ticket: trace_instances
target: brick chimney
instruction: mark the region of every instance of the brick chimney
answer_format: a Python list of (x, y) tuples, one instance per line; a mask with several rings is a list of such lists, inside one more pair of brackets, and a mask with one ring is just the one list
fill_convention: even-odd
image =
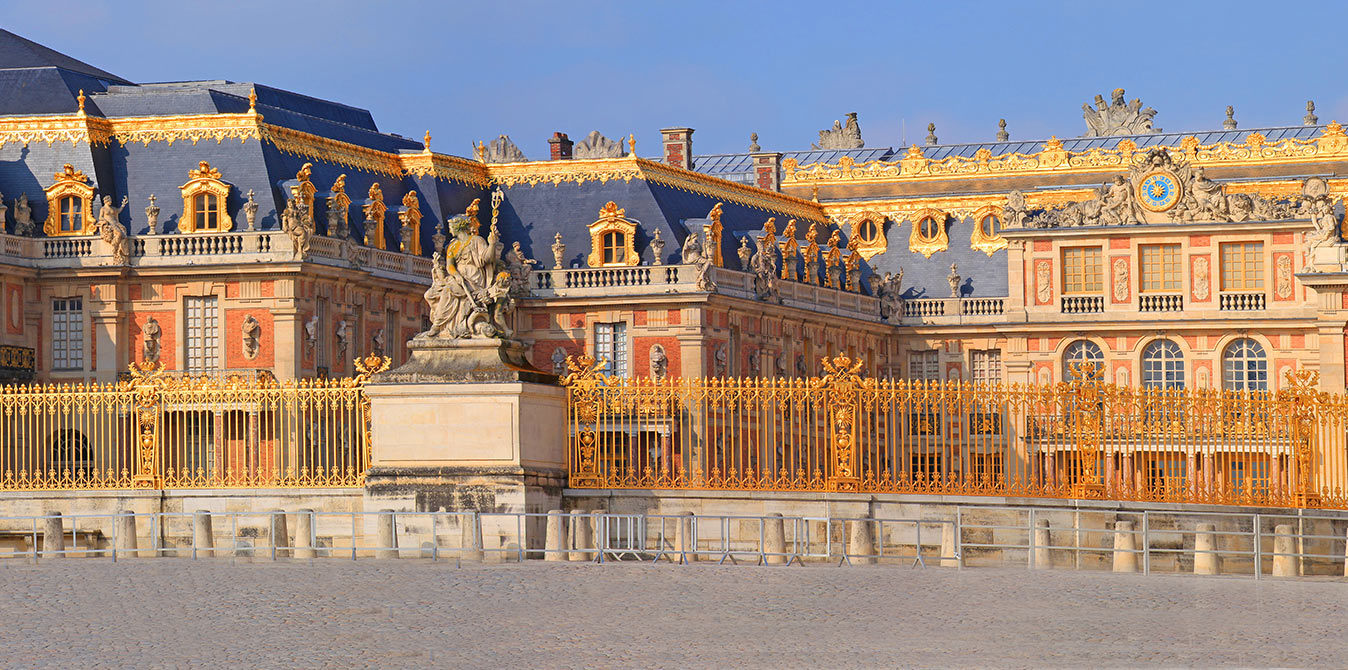
[(554, 132), (553, 137), (548, 140), (550, 147), (550, 160), (567, 160), (572, 159), (573, 142), (568, 137), (566, 133), (558, 132)]
[(780, 167), (782, 154), (778, 152), (759, 152), (750, 154), (754, 173), (755, 184), (761, 189), (773, 191), (780, 191)]
[(693, 170), (693, 163), (691, 149), (691, 139), (694, 129), (683, 127), (661, 129), (663, 140), (663, 157), (666, 164), (686, 169)]

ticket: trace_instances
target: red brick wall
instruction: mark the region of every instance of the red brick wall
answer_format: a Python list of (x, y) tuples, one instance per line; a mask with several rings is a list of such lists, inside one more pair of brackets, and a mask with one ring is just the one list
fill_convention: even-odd
[(668, 310), (667, 321), (668, 325), (672, 326), (681, 324), (681, 310), (675, 309)]
[(307, 331), (305, 327), (313, 316), (311, 312), (304, 312), (299, 315), (297, 337), (299, 341), (301, 352), (301, 368), (312, 370), (315, 364), (314, 360), (316, 348), (309, 345), (307, 339)]
[[(224, 335), (226, 346), (226, 368), (274, 368), (274, 350), (275, 335), (272, 315), (266, 309), (249, 308), (225, 309), (225, 326)], [(258, 351), (256, 357), (250, 360), (244, 356), (243, 347), (242, 324), (249, 313), (259, 322), (261, 328)]]
[(530, 352), (530, 362), (538, 369), (544, 372), (551, 372), (553, 368), (552, 355), (554, 350), (559, 347), (563, 348), (569, 356), (577, 357), (586, 352), (586, 344), (584, 340), (563, 339), (537, 340)]
[(670, 336), (658, 336), (654, 337), (640, 337), (634, 338), (634, 346), (633, 357), (634, 367), (633, 372), (634, 376), (650, 376), (650, 348), (657, 343), (664, 347), (666, 356), (668, 360), (667, 377), (682, 377), (681, 354), (677, 338)]
[(152, 317), (156, 319), (161, 330), (160, 339), (160, 361), (170, 370), (176, 369), (177, 334), (176, 329), (178, 324), (176, 311), (136, 311), (131, 313), (130, 330), (131, 349), (129, 353), (129, 359), (136, 362), (144, 362), (144, 338), (143, 329), (146, 322)]

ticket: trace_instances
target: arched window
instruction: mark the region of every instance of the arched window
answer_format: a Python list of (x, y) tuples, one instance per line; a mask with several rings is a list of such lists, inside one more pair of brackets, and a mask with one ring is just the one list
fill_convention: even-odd
[(77, 196), (68, 196), (60, 198), (60, 233), (83, 233), (83, 200)]
[(1103, 353), (1099, 346), (1089, 340), (1078, 340), (1069, 345), (1063, 353), (1062, 366), (1062, 376), (1065, 381), (1072, 381), (1076, 379), (1074, 367), (1079, 364), (1090, 362), (1102, 364), (1104, 358)]
[(1185, 383), (1183, 354), (1179, 347), (1171, 340), (1157, 340), (1148, 345), (1144, 350), (1142, 356), (1142, 387), (1167, 389), (1172, 388), (1183, 388)]
[(195, 225), (197, 231), (219, 231), (219, 213), (220, 209), (218, 196), (207, 193), (200, 193), (193, 197), (193, 208), (196, 220)]
[(1228, 345), (1223, 354), (1223, 388), (1227, 390), (1247, 391), (1268, 391), (1267, 359), (1263, 347), (1253, 339), (1241, 338)]
[(859, 239), (862, 244), (873, 244), (878, 241), (879, 234), (879, 230), (875, 221), (869, 218), (865, 218), (860, 221), (857, 230), (857, 234)]
[(622, 265), (625, 259), (626, 243), (624, 234), (616, 231), (612, 231), (604, 234), (603, 239), (603, 261), (604, 265)]
[(87, 470), (93, 466), (93, 455), (86, 438), (79, 430), (68, 429), (55, 432), (51, 438), (51, 450), (52, 466), (59, 477), (68, 470), (73, 474), (78, 475), (87, 474)]

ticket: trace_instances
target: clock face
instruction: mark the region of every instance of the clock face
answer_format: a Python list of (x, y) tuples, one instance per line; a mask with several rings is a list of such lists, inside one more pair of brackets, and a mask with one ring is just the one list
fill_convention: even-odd
[(1143, 178), (1138, 187), (1138, 197), (1142, 206), (1149, 211), (1158, 212), (1168, 210), (1178, 202), (1180, 194), (1179, 185), (1173, 176), (1164, 172), (1153, 172)]

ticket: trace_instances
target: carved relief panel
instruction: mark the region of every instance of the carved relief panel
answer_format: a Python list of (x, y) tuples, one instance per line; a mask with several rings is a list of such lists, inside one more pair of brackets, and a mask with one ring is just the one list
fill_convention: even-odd
[(1052, 261), (1048, 259), (1040, 259), (1035, 262), (1034, 282), (1035, 288), (1035, 305), (1049, 305), (1053, 298), (1053, 283)]

